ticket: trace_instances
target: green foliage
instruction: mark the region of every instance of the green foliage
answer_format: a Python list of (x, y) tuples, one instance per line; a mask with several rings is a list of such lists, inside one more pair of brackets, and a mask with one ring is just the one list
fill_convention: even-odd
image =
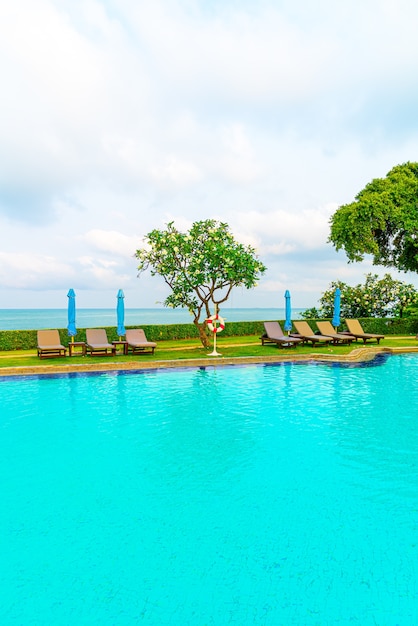
[(393, 335), (416, 335), (418, 330), (418, 322), (410, 318), (358, 318), (364, 331), (365, 332), (381, 334), (386, 336)]
[(418, 320), (418, 304), (413, 304), (411, 305), (406, 307), (404, 314), (404, 317), (410, 318), (416, 320)]
[(249, 336), (256, 334), (260, 336), (265, 332), (263, 322), (257, 321), (230, 322), (226, 321), (225, 328), (221, 335), (218, 335), (218, 339), (224, 337)]
[(26, 350), (36, 348), (37, 344), (37, 333), (33, 330), (4, 330), (0, 332), (0, 350), (4, 351), (19, 350)]
[(418, 271), (418, 163), (407, 162), (392, 169), (384, 179), (374, 179), (357, 195), (354, 202), (341, 206), (330, 219), (331, 231), (329, 239), (337, 249), (344, 249), (350, 262), (363, 260), (365, 254), (373, 255), (373, 264), (396, 268), (402, 271)]
[[(320, 308), (317, 315), (311, 317), (327, 318), (332, 317), (335, 291), (338, 286), (341, 291), (341, 318), (383, 318), (390, 317), (395, 318), (403, 316), (409, 307), (418, 306), (418, 293), (414, 286), (392, 278), (388, 273), (381, 279), (375, 274), (368, 273), (364, 284), (360, 284), (352, 287), (340, 281), (332, 282), (329, 289), (323, 293), (320, 299)], [(303, 318), (312, 313), (317, 309), (309, 309), (303, 313)]]
[[(141, 326), (144, 330), (148, 340), (158, 342), (159, 341), (187, 339), (199, 338), (199, 333), (195, 324), (188, 324), (158, 325), (145, 325)], [(226, 321), (225, 328), (218, 336), (218, 341), (224, 337), (247, 336), (257, 334), (261, 334), (264, 330), (263, 322), (255, 321), (230, 322)], [(108, 329), (108, 337), (111, 336), (111, 330), (115, 331), (115, 329)], [(113, 341), (117, 337), (112, 337)]]
[[(393, 319), (389, 318), (359, 318), (365, 332), (372, 332), (387, 335), (416, 335), (418, 331), (418, 317), (409, 317)], [(199, 336), (198, 330), (194, 324), (176, 324), (172, 325), (142, 325), (148, 339), (156, 342), (169, 341), (197, 340)], [(7, 331), (0, 331), (0, 351), (33, 350), (35, 357), (37, 342), (37, 334), (35, 330), (11, 330)], [(264, 332), (263, 322), (259, 321), (247, 322), (227, 322), (225, 329), (217, 338), (221, 345), (224, 338), (242, 337), (259, 338)], [(106, 330), (109, 341), (118, 340), (115, 327), (108, 327)], [(65, 329), (59, 329), (62, 345), (68, 346), (70, 340)], [(85, 341), (85, 329), (78, 329), (76, 341)], [(307, 318), (314, 329), (316, 319), (324, 319), (317, 317)], [(157, 346), (156, 357), (161, 359), (161, 351)], [(345, 330), (344, 321), (339, 330)], [(285, 320), (279, 320), (282, 327)], [(5, 365), (2, 359), (0, 366)]]
[(148, 340), (156, 342), (166, 340), (176, 340), (194, 338), (198, 338), (198, 332), (196, 328), (193, 324), (171, 324), (173, 325), (158, 326), (146, 325), (142, 326)]
[[(206, 326), (203, 321), (213, 314), (215, 306), (219, 309), (219, 305), (226, 301), (234, 287), (241, 286), (249, 289), (255, 286), (259, 277), (265, 272), (266, 268), (256, 257), (255, 250), (236, 241), (231, 233), (228, 225), (214, 220), (207, 220), (194, 223), (188, 233), (182, 233), (175, 228), (174, 223), (170, 222), (165, 230), (154, 230), (146, 235), (144, 248), (137, 250), (136, 256), (139, 261), (139, 274), (148, 269), (152, 275), (160, 275), (172, 291), (164, 302), (165, 306), (175, 308), (182, 307), (188, 309), (193, 317), (193, 321), (199, 329), (199, 335), (204, 346), (208, 345)], [(200, 321), (203, 313), (204, 319)]]
[[(408, 318), (368, 318), (356, 317), (360, 322), (364, 332), (382, 334), (386, 336), (391, 335), (416, 335), (418, 330), (418, 319)], [(314, 332), (316, 328), (316, 322), (326, 319), (331, 321), (331, 315), (325, 318), (323, 316), (315, 318), (305, 318)], [(341, 319), (341, 324), (338, 329), (339, 332), (348, 331), (344, 318)], [(347, 319), (351, 319), (348, 315)]]
[(316, 307), (312, 307), (300, 313), (300, 318), (305, 320), (320, 319), (321, 317), (321, 313)]
[[(144, 325), (140, 327), (143, 328), (148, 340), (157, 342), (160, 341), (190, 339), (199, 339), (199, 332), (197, 328), (193, 323), (188, 324), (156, 325)], [(37, 348), (37, 330), (5, 330), (0, 332), (0, 351), (25, 350), (32, 350)], [(248, 322), (227, 322), (224, 330), (217, 338), (261, 334), (264, 330), (263, 323), (259, 321)], [(114, 326), (105, 328), (109, 342), (118, 340), (117, 330)], [(70, 343), (71, 339), (68, 335), (66, 329), (59, 329), (62, 345), (66, 346)], [(85, 329), (77, 329), (77, 334), (74, 341), (86, 341)], [(131, 328), (130, 325), (125, 328)]]

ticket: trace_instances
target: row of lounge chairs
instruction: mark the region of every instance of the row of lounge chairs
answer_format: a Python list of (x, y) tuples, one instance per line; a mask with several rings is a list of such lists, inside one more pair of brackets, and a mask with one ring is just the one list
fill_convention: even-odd
[(295, 321), (294, 326), (297, 332), (285, 335), (282, 330), (279, 322), (264, 322), (265, 332), (261, 338), (262, 345), (269, 343), (275, 343), (278, 347), (287, 348), (296, 347), (298, 344), (309, 343), (314, 347), (315, 345), (346, 344), (350, 345), (353, 341), (362, 340), (365, 345), (369, 341), (376, 341), (378, 345), (381, 339), (384, 339), (384, 335), (364, 332), (359, 321), (354, 319), (345, 319), (348, 331), (339, 333), (335, 331), (331, 323), (327, 321), (317, 321), (318, 332), (313, 331), (308, 322), (304, 321)]
[[(116, 350), (115, 342), (111, 343), (108, 342), (105, 329), (86, 329), (86, 352), (92, 356), (112, 354), (115, 354)], [(126, 341), (127, 353), (130, 349), (133, 354), (140, 354), (149, 353), (153, 354), (157, 344), (153, 342), (148, 341), (143, 330), (144, 329), (126, 329)]]
[[(264, 323), (265, 332), (261, 338), (262, 345), (272, 343), (283, 348), (290, 348), (302, 343), (311, 343), (313, 348), (317, 344), (349, 344), (360, 339), (366, 344), (369, 341), (375, 341), (379, 344), (384, 335), (369, 333), (364, 332), (358, 320), (345, 319), (348, 332), (337, 333), (329, 321), (317, 321), (318, 332), (314, 332), (307, 321), (294, 321), (296, 333), (284, 334), (279, 323), (274, 321)], [(130, 349), (133, 354), (153, 354), (157, 344), (147, 340), (144, 329), (126, 329), (126, 341), (109, 343), (105, 329), (86, 329), (86, 342), (77, 342), (85, 348), (85, 353), (94, 356), (116, 355), (116, 347), (118, 343), (123, 343), (126, 355)], [(58, 330), (39, 330), (37, 334), (38, 341), (37, 352), (39, 358), (46, 358), (66, 356), (67, 348), (62, 345)]]
[[(66, 356), (67, 348), (62, 345), (58, 330), (39, 330), (37, 333), (37, 353), (39, 358), (46, 358)], [(86, 342), (80, 342), (85, 348), (85, 353), (94, 356), (98, 356), (115, 355), (117, 342), (109, 343), (105, 329), (86, 329)], [(126, 329), (126, 341), (122, 342), (126, 348), (125, 353), (130, 351), (134, 354), (153, 354), (157, 344), (147, 340), (143, 329)]]

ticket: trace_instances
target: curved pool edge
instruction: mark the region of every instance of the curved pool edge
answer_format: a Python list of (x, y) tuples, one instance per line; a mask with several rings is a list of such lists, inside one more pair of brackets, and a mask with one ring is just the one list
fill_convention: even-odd
[(231, 357), (210, 357), (176, 360), (146, 361), (135, 361), (119, 363), (112, 361), (77, 364), (41, 364), (36, 366), (0, 367), (0, 377), (58, 374), (90, 372), (121, 371), (200, 367), (254, 364), (271, 364), (285, 362), (326, 363), (343, 363), (352, 364), (370, 361), (380, 354), (397, 354), (418, 352), (418, 347), (398, 347), (392, 348), (376, 346), (358, 347), (347, 355), (325, 354), (316, 353), (306, 354), (279, 354), (268, 356)]

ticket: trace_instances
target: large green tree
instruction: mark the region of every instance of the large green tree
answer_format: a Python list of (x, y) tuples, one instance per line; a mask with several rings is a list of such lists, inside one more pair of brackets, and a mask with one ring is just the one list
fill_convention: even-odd
[(331, 230), (329, 239), (337, 249), (344, 249), (350, 261), (362, 261), (365, 254), (372, 254), (374, 264), (397, 268), (402, 271), (418, 271), (418, 163), (409, 162), (394, 167), (385, 177), (372, 180), (356, 197), (354, 202), (339, 207), (330, 220)]
[(151, 275), (160, 275), (172, 291), (164, 302), (165, 306), (175, 308), (187, 308), (193, 317), (193, 322), (198, 328), (203, 347), (210, 347), (206, 329), (205, 320), (212, 315), (214, 306), (218, 307), (227, 300), (233, 288), (239, 285), (249, 289), (255, 286), (259, 277), (265, 272), (266, 268), (258, 259), (253, 248), (242, 244), (235, 240), (228, 225), (214, 220), (196, 221), (187, 233), (180, 232), (171, 221), (164, 230), (153, 230), (144, 237), (144, 247), (138, 250), (135, 255), (139, 261), (139, 274), (150, 268)]

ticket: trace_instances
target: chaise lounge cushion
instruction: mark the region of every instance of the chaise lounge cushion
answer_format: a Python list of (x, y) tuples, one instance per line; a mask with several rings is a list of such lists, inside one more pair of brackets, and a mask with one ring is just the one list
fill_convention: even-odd
[(335, 331), (330, 321), (317, 321), (316, 324), (320, 332), (324, 336), (328, 336), (332, 338), (334, 344), (351, 344), (351, 342), (355, 340), (355, 337), (349, 334), (343, 333), (339, 333)]
[(306, 342), (311, 342), (313, 348), (317, 342), (319, 344), (324, 344), (331, 343), (332, 339), (328, 336), (323, 335), (314, 333), (309, 325), (306, 321), (295, 321), (294, 325), (299, 336)]
[(149, 352), (153, 354), (157, 344), (153, 342), (147, 340), (145, 333), (143, 329), (126, 329), (126, 339), (128, 347), (128, 350), (131, 349), (133, 353), (140, 353)]
[(302, 343), (301, 339), (285, 335), (283, 332), (279, 322), (273, 321), (268, 322), (264, 322), (265, 334), (261, 337), (262, 345), (266, 343), (275, 343), (278, 347), (287, 348), (296, 347), (298, 343)]
[(365, 333), (358, 319), (347, 319), (345, 320), (349, 333), (357, 339), (362, 339), (365, 345), (368, 340), (371, 341), (376, 340), (379, 345), (381, 339), (384, 339), (384, 335), (371, 333)]
[(90, 356), (103, 355), (111, 355), (116, 353), (116, 347), (112, 344), (108, 342), (106, 331), (103, 329), (86, 329), (86, 351), (92, 355)]
[(58, 330), (37, 330), (37, 353), (39, 358), (49, 358), (53, 357), (66, 356), (66, 348), (62, 345)]

